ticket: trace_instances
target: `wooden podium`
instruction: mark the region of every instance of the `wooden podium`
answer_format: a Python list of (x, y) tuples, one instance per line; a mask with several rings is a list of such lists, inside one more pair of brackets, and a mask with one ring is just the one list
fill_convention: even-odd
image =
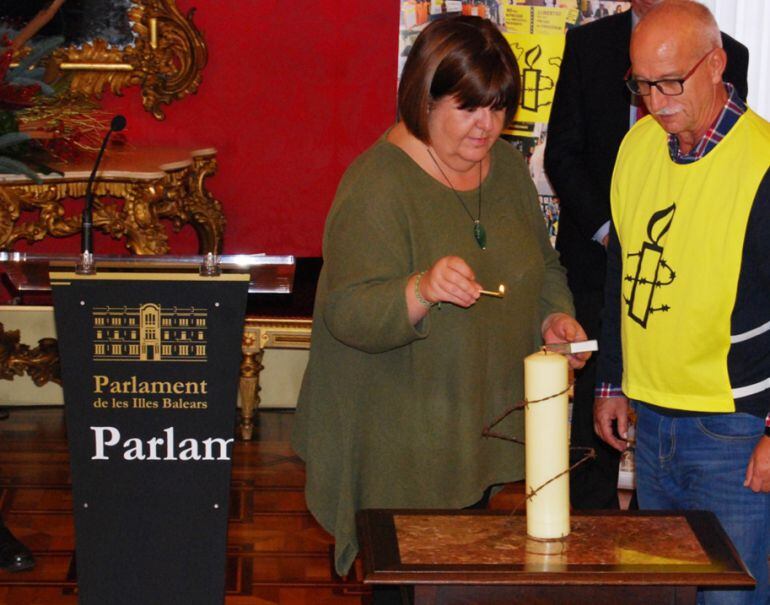
[(365, 510), (358, 513), (358, 529), (364, 568), (364, 583), (415, 586), (415, 605), (535, 605), (556, 603), (587, 605), (614, 603), (626, 605), (675, 604), (695, 604), (697, 587), (750, 588), (755, 584), (714, 515), (705, 511), (620, 511), (582, 512), (571, 517), (572, 532), (564, 542), (537, 542), (526, 538), (526, 516), (496, 511), (435, 511)]
[(93, 273), (75, 271), (75, 258), (0, 253), (7, 276), (18, 273), (17, 288), (49, 288), (53, 297), (70, 456), (79, 598), (80, 605), (211, 605), (224, 602), (228, 506), (230, 499), (230, 475), (243, 324), (248, 292), (290, 292), (294, 265), (293, 258), (252, 255), (189, 257), (97, 257)]

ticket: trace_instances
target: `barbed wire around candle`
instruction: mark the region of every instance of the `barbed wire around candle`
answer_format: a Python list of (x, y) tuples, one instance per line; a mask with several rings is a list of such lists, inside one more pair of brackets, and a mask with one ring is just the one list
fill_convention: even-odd
[[(525, 441), (505, 434), (494, 431), (493, 428), (501, 422), (513, 412), (524, 410), (529, 406), (551, 400), (566, 394), (573, 386), (575, 382), (570, 382), (566, 388), (558, 392), (536, 400), (529, 401), (523, 399), (507, 408), (496, 418), (482, 429), (482, 436), (499, 439), (525, 445)], [(584, 452), (582, 458), (568, 468), (549, 479), (537, 487), (530, 490), (530, 492), (525, 494), (524, 502), (531, 499), (539, 492), (548, 485), (559, 478), (569, 473), (581, 465), (589, 461), (597, 458), (596, 452), (594, 448), (583, 446), (570, 446), (569, 451), (576, 452), (580, 451)], [(512, 512), (516, 512), (521, 505), (521, 501), (514, 508)]]

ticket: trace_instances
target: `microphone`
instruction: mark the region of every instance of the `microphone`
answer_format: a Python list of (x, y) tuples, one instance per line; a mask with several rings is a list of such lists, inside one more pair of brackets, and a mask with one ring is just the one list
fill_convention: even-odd
[(82, 212), (81, 245), (81, 259), (75, 271), (80, 274), (91, 274), (95, 272), (93, 260), (93, 185), (99, 166), (112, 133), (122, 131), (127, 123), (125, 116), (117, 115), (112, 118), (109, 129), (105, 135), (87, 183), (85, 195), (85, 206)]

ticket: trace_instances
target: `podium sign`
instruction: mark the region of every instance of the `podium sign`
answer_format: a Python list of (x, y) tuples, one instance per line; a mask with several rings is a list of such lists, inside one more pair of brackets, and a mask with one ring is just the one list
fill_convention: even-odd
[(205, 277), (189, 274), (125, 272), (88, 276), (52, 272), (51, 278), (62, 371), (67, 429), (71, 461), (76, 542), (76, 563), (81, 605), (157, 603), (165, 605), (218, 604), (223, 602), (229, 489), (242, 330), (249, 276), (240, 274)]

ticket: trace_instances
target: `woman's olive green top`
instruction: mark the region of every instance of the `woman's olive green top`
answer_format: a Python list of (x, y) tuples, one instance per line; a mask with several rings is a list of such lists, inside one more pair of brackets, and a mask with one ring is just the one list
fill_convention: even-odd
[[(573, 312), (564, 272), (548, 239), (536, 193), (522, 156), (501, 140), (491, 150), (491, 168), (482, 185), (481, 221), (487, 232), (487, 250), (480, 250), (473, 233), (473, 222), (453, 191), (424, 172), (410, 157), (383, 137), (352, 164), (343, 178), (325, 225), (323, 263), (316, 296), (310, 356), (299, 399), (291, 444), (306, 463), (306, 500), (311, 513), (336, 539), (335, 561), (338, 573), (346, 574), (358, 551), (354, 515), (361, 508), (462, 508), (479, 500), (486, 486), (523, 478), (523, 446), (482, 436), (482, 429), (502, 411), (523, 397), (523, 358), (539, 347), (541, 321), (553, 311)], [(446, 255), (458, 255), (468, 263), (485, 289), (494, 290), (504, 283), (507, 295), (501, 299), (483, 296), (468, 310), (448, 304), (436, 306), (414, 327), (408, 320), (405, 291), (408, 278)], [(496, 429), (522, 439), (523, 414), (515, 411)], [(478, 189), (459, 193), (474, 219), (478, 214)]]

